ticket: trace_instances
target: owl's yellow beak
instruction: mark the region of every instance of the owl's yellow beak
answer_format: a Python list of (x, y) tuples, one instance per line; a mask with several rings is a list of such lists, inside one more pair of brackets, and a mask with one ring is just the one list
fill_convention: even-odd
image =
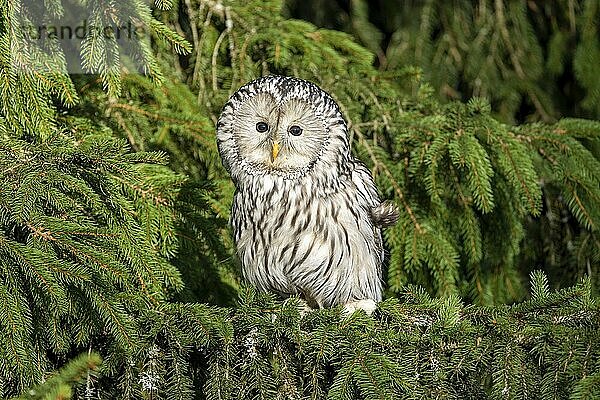
[(272, 161), (274, 161), (277, 157), (279, 153), (280, 149), (280, 145), (279, 142), (275, 142), (273, 143), (272, 152)]

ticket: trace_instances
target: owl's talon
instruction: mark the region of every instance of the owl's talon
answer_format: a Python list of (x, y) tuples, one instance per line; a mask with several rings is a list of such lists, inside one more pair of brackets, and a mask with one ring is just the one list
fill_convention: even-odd
[(304, 299), (300, 299), (300, 303), (299, 312), (301, 318), (302, 318), (309, 313), (314, 310), (313, 308), (309, 306), (308, 301), (307, 303)]
[(373, 312), (378, 308), (376, 302), (370, 299), (364, 299), (345, 304), (341, 314), (345, 318), (349, 316), (358, 310), (363, 310), (367, 315), (371, 316)]

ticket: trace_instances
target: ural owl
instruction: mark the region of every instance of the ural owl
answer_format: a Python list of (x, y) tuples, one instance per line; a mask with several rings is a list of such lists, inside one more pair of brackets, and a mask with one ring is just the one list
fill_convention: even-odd
[(217, 142), (224, 166), (230, 174), (236, 188), (231, 213), (231, 223), (244, 278), (260, 290), (273, 291), (284, 296), (299, 294), (312, 307), (343, 305), (350, 311), (360, 307), (370, 313), (382, 296), (382, 265), (384, 254), (380, 228), (394, 224), (399, 216), (393, 203), (381, 202), (369, 170), (351, 154), (347, 128), (338, 106), (332, 98), (313, 83), (292, 77), (266, 76), (246, 84), (233, 94), (223, 109), (217, 125)]

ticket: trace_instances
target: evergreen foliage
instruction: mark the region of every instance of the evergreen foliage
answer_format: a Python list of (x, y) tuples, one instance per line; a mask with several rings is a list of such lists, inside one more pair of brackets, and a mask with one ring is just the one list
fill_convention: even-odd
[(340, 319), (339, 309), (315, 311), (302, 316), (302, 305), (295, 299), (276, 303), (271, 296), (258, 295), (251, 290), (244, 292), (232, 320), (236, 339), (212, 353), (208, 368), (209, 377), (204, 390), (207, 399), (249, 398), (328, 399), (515, 398), (593, 398), (598, 395), (597, 377), (600, 370), (598, 348), (599, 309), (597, 300), (590, 297), (589, 282), (556, 292), (550, 292), (545, 276), (538, 271), (532, 275), (532, 298), (518, 305), (487, 308), (465, 305), (455, 296), (433, 299), (420, 288), (407, 287), (398, 298), (383, 301), (374, 319), (358, 312), (347, 319)]
[[(141, 22), (147, 31), (133, 54), (146, 72), (136, 75), (120, 57), (118, 45), (105, 37), (87, 36), (81, 47), (83, 68), (98, 75), (68, 75), (63, 53), (52, 41), (40, 47), (24, 38), (19, 24), (28, 17), (28, 4), (12, 0), (0, 3), (0, 177), (0, 379), (0, 397), (47, 392), (49, 398), (73, 395), (78, 398), (331, 398), (591, 398), (598, 397), (600, 333), (598, 301), (600, 198), (600, 122), (573, 118), (511, 127), (494, 117), (515, 104), (499, 107), (491, 89), (491, 101), (476, 97), (465, 103), (440, 103), (423, 75), (438, 85), (428, 69), (402, 65), (377, 70), (372, 52), (356, 43), (349, 33), (319, 28), (304, 20), (284, 18), (282, 1), (218, 1), (208, 0), (156, 1), (153, 15), (144, 1), (96, 2), (89, 20), (106, 24), (106, 17)], [(292, 74), (315, 82), (335, 97), (348, 121), (354, 150), (371, 168), (384, 197), (395, 200), (401, 211), (400, 223), (385, 233), (389, 262), (386, 279), (388, 296), (373, 319), (359, 313), (341, 320), (339, 308), (305, 313), (297, 298), (280, 301), (240, 285), (226, 222), (233, 190), (217, 154), (213, 128), (223, 103), (242, 83), (267, 73)], [(49, 374), (80, 353), (102, 355), (99, 375), (88, 373), (99, 361), (82, 358), (49, 380)], [(528, 273), (541, 264), (555, 283), (565, 287), (590, 276), (572, 287), (551, 293), (544, 274), (533, 273), (531, 291), (526, 287)], [(370, 49), (378, 37), (375, 29), (368, 28), (359, 39)], [(60, 1), (44, 1), (49, 18), (62, 14)], [(504, 78), (507, 91), (515, 91), (515, 80)], [(66, 388), (85, 374), (84, 385)], [(357, 11), (365, 22), (366, 11), (356, 2)]]
[[(160, 316), (149, 325), (153, 333), (163, 332), (163, 345), (172, 340), (180, 346), (175, 354), (159, 344), (149, 349), (138, 377), (143, 391), (133, 398), (195, 398), (191, 385), (193, 377), (197, 386), (196, 398), (217, 399), (407, 399), (439, 398), (450, 399), (476, 398), (481, 399), (554, 399), (559, 398), (592, 399), (600, 395), (598, 381), (600, 373), (600, 303), (591, 296), (589, 280), (567, 289), (551, 293), (545, 275), (538, 271), (531, 275), (531, 300), (511, 306), (482, 307), (464, 304), (457, 296), (433, 299), (421, 288), (410, 286), (404, 289), (398, 298), (381, 302), (374, 318), (359, 312), (348, 318), (341, 317), (341, 308), (307, 312), (298, 297), (279, 302), (272, 295), (260, 294), (250, 288), (242, 289), (238, 304), (218, 326), (213, 323), (219, 319), (213, 310), (197, 310), (183, 306), (171, 310), (173, 319)], [(111, 389), (114, 381), (105, 386), (88, 375), (80, 374), (79, 390), (106, 398), (119, 398)], [(162, 329), (177, 319), (186, 323), (185, 330), (198, 332), (198, 336), (170, 336)], [(73, 367), (67, 366), (55, 380), (71, 380)], [(184, 370), (185, 374), (177, 376), (174, 365)], [(54, 381), (48, 381), (45, 387), (54, 387)]]
[(101, 361), (100, 357), (95, 353), (90, 353), (78, 357), (67, 364), (54, 376), (50, 378), (42, 384), (31, 389), (14, 400), (35, 400), (39, 399), (50, 400), (64, 400), (72, 398), (73, 394), (73, 386), (83, 381), (87, 383), (86, 390), (92, 388), (89, 385)]
[[(160, 254), (159, 247), (169, 252), (173, 235), (161, 236), (159, 230), (161, 219), (170, 220), (171, 214), (166, 207), (157, 209), (156, 205), (170, 200), (158, 193), (153, 199), (150, 195), (155, 188), (151, 186), (141, 162), (164, 162), (164, 155), (157, 153), (124, 153), (122, 142), (109, 136), (87, 135), (77, 142), (67, 133), (34, 144), (18, 138), (2, 138), (0, 163), (3, 185), (0, 195), (0, 220), (4, 229), (0, 245), (2, 257), (2, 304), (3, 308), (1, 357), (15, 372), (5, 377), (7, 385), (19, 388), (40, 381), (53, 362), (47, 353), (67, 354), (72, 346), (86, 346), (97, 336), (105, 337), (116, 349), (125, 352), (135, 338), (137, 309), (144, 303), (152, 304), (165, 299), (170, 291), (175, 290), (182, 285), (178, 271)], [(152, 180), (161, 178), (170, 184), (178, 177), (170, 171), (154, 168)], [(133, 196), (148, 193), (144, 210), (136, 210)]]
[(433, 0), (397, 2), (392, 0), (368, 1), (364, 0), (340, 1), (313, 0), (309, 1), (289, 0), (287, 14), (299, 16), (321, 26), (348, 31), (376, 55), (379, 69), (383, 71), (393, 71), (408, 65), (422, 67), (426, 80), (434, 86), (439, 97), (446, 100), (457, 99), (467, 100), (473, 96), (489, 98), (496, 115), (508, 122), (527, 120), (540, 120), (552, 122), (564, 115), (599, 119), (600, 114), (600, 81), (594, 67), (600, 63), (600, 38), (597, 21), (600, 17), (600, 4), (594, 0), (536, 0), (524, 2), (514, 2), (499, 0), (442, 2)]

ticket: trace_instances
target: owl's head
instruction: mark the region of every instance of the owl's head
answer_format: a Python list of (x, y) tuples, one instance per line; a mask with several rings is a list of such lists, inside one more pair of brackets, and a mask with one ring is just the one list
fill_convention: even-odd
[(327, 168), (334, 168), (350, 153), (346, 125), (335, 101), (326, 93), (313, 83), (292, 77), (278, 76), (266, 76), (253, 81), (245, 85), (232, 95), (224, 107), (217, 125), (217, 142), (224, 165), (235, 181), (244, 174), (256, 175), (263, 174), (272, 174), (288, 179), (298, 179), (306, 174), (317, 165)]

